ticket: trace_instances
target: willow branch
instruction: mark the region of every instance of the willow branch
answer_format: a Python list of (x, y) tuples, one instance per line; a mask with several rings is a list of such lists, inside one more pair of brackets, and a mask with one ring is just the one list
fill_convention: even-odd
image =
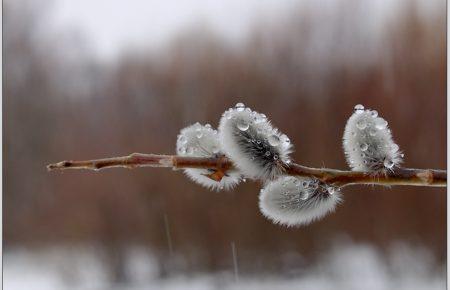
[[(422, 169), (396, 168), (395, 171), (375, 174), (371, 173), (359, 172), (322, 168), (312, 168), (292, 163), (285, 166), (285, 171), (287, 175), (310, 177), (315, 177), (326, 183), (341, 187), (358, 184), (377, 185), (402, 185), (419, 186), (446, 187), (447, 183), (447, 174), (446, 170)], [(213, 158), (187, 157), (183, 156), (148, 154), (134, 153), (127, 156), (83, 161), (64, 161), (48, 165), (46, 169), (51, 170), (82, 169), (95, 170), (117, 167), (127, 168), (148, 167), (161, 167), (177, 169), (190, 168), (196, 168), (211, 169), (224, 172), (233, 168), (233, 164), (227, 157)]]

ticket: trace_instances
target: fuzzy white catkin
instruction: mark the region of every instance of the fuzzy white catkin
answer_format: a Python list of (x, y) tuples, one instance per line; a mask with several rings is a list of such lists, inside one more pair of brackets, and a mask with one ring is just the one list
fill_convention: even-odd
[[(181, 130), (179, 135), (178, 135), (176, 147), (177, 154), (181, 156), (202, 157), (218, 157), (223, 155), (220, 149), (220, 144), (217, 130), (213, 129), (209, 124), (203, 126), (203, 125), (196, 123)], [(188, 168), (183, 170), (187, 176), (195, 182), (212, 190), (230, 189), (236, 186), (241, 180), (241, 175), (238, 170), (228, 170), (225, 175), (219, 182), (205, 176), (214, 173), (215, 170)]]
[(242, 103), (238, 103), (235, 107), (228, 110), (222, 115), (219, 126), (219, 136), (222, 148), (224, 152), (242, 172), (246, 176), (252, 178), (265, 180), (274, 178), (283, 172), (283, 165), (290, 163), (290, 159), (289, 155), (292, 151), (292, 145), (288, 137), (273, 127), (264, 114), (260, 114), (245, 107)]
[(335, 187), (329, 186), (321, 182), (317, 179), (313, 178), (286, 176), (282, 176), (277, 179), (269, 183), (261, 190), (259, 198), (259, 204), (262, 214), (276, 224), (280, 224), (288, 226), (295, 226), (308, 224), (323, 217), (328, 213), (333, 211), (341, 199), (341, 195)]
[(362, 105), (357, 105), (352, 115), (348, 120), (345, 129), (343, 139), (343, 145), (348, 165), (353, 171), (376, 172), (386, 170), (392, 170), (402, 162), (403, 155), (399, 149), (399, 147), (392, 139), (391, 131), (388, 127), (388, 122), (379, 116), (377, 111), (367, 109), (366, 111)]

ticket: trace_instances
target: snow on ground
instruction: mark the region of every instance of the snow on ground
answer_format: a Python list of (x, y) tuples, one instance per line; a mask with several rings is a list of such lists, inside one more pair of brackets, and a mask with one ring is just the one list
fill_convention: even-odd
[(393, 246), (387, 259), (383, 259), (373, 247), (367, 245), (339, 244), (323, 254), (317, 263), (298, 276), (289, 278), (277, 276), (249, 277), (235, 277), (231, 268), (229, 272), (212, 274), (200, 274), (196, 276), (173, 276), (167, 279), (157, 279), (157, 266), (149, 253), (142, 249), (135, 248), (129, 251), (127, 259), (127, 271), (131, 276), (128, 284), (111, 284), (108, 280), (97, 251), (91, 248), (53, 248), (49, 250), (31, 251), (24, 249), (17, 249), (6, 251), (4, 257), (4, 290), (32, 290), (97, 289), (127, 290), (150, 289), (193, 289), (197, 290), (208, 289), (271, 289), (343, 289), (347, 290), (358, 289), (379, 290), (390, 289), (407, 290), (422, 289), (426, 290), (445, 289), (446, 285), (444, 265), (435, 269), (433, 256), (424, 249), (410, 247), (403, 244), (397, 244)]

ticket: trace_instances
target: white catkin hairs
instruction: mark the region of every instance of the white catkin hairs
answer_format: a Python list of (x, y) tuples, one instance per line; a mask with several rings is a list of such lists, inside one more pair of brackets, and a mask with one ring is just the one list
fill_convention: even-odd
[(354, 112), (347, 122), (343, 137), (343, 145), (348, 165), (355, 171), (374, 172), (378, 172), (388, 170), (392, 170), (402, 162), (403, 155), (399, 149), (399, 147), (392, 139), (391, 131), (388, 127), (388, 122), (382, 118), (378, 116), (378, 111), (366, 109), (361, 105), (356, 105)]
[(334, 211), (335, 207), (341, 200), (339, 190), (322, 182), (315, 178), (286, 176), (282, 176), (266, 185), (260, 192), (259, 201), (260, 210), (264, 216), (271, 220), (276, 224), (280, 224), (288, 226), (306, 225), (325, 216), (328, 213)]
[(249, 108), (245, 108), (244, 104), (239, 103), (234, 107), (224, 112), (221, 118), (219, 126), (219, 136), (222, 148), (224, 152), (233, 162), (247, 177), (265, 180), (274, 178), (283, 172), (283, 166), (291, 162), (289, 155), (292, 151), (292, 146), (289, 138), (273, 127), (264, 114), (257, 113)]
[[(177, 154), (181, 156), (202, 157), (218, 157), (223, 155), (220, 149), (220, 144), (217, 130), (214, 130), (209, 124), (203, 125), (196, 123), (181, 130), (178, 136), (176, 147)], [(228, 170), (219, 182), (208, 177), (216, 171), (212, 169), (201, 169), (189, 168), (184, 170), (187, 176), (197, 183), (213, 190), (230, 189), (237, 185), (241, 180), (241, 174), (236, 170)]]

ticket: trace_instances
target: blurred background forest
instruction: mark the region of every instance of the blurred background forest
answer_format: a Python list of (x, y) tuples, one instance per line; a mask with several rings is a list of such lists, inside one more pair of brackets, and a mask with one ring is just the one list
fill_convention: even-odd
[[(3, 200), (5, 289), (19, 289), (27, 281), (36, 287), (45, 275), (26, 274), (26, 269), (58, 273), (61, 285), (79, 285), (83, 271), (88, 271), (86, 281), (105, 281), (106, 285), (134, 285), (137, 275), (145, 281), (159, 281), (173, 277), (234, 273), (231, 243), (236, 246), (239, 278), (269, 276), (284, 280), (305, 278), (313, 265), (336, 263), (336, 268), (360, 269), (360, 262), (371, 258), (388, 267), (387, 276), (406, 271), (416, 278), (437, 281), (427, 289), (445, 289), (446, 237), (446, 189), (411, 187), (353, 187), (344, 190), (344, 202), (335, 213), (306, 227), (286, 228), (274, 225), (260, 214), (258, 204), (259, 185), (249, 180), (230, 192), (211, 192), (191, 182), (180, 172), (162, 169), (47, 172), (45, 164), (66, 159), (88, 159), (123, 155), (134, 152), (173, 154), (179, 129), (197, 121), (216, 126), (222, 112), (239, 102), (267, 115), (295, 144), (294, 159), (303, 165), (347, 169), (341, 143), (345, 123), (357, 103), (377, 110), (389, 123), (396, 141), (405, 154), (405, 167), (446, 169), (446, 1), (365, 1), (298, 1), (273, 17), (257, 19), (240, 40), (229, 40), (212, 26), (201, 22), (183, 28), (157, 49), (129, 47), (106, 59), (99, 57), (89, 39), (77, 29), (50, 29), (48, 24), (54, 2), (6, 0), (4, 4), (3, 131)], [(337, 273), (317, 265), (315, 273), (325, 282), (336, 278)], [(372, 284), (354, 277), (358, 272), (339, 272), (343, 280)], [(365, 277), (379, 277), (373, 269)], [(100, 20), (108, 8), (98, 11)], [(226, 19), (232, 25), (235, 19), (231, 16)], [(332, 258), (339, 253), (342, 260)], [(90, 270), (96, 264), (100, 270)]]

